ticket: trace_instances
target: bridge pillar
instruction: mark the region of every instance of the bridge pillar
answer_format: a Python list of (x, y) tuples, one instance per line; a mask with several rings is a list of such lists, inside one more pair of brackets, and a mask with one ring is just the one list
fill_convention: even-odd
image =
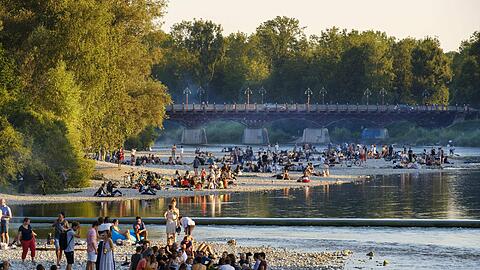
[(265, 145), (269, 144), (268, 131), (264, 128), (245, 128), (243, 132), (242, 141), (243, 144), (247, 144), (248, 145), (252, 144), (261, 145)]
[(207, 144), (207, 140), (206, 133), (205, 129), (191, 129), (185, 128), (187, 129), (183, 129), (181, 139), (181, 144), (192, 145), (194, 145)]
[(307, 128), (303, 130), (303, 135), (301, 141), (303, 143), (316, 144), (329, 143), (330, 141), (328, 129), (326, 128), (315, 129), (311, 128)]

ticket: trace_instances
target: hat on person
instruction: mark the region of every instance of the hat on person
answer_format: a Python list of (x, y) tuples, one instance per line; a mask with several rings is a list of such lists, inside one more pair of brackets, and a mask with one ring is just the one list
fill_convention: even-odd
[(102, 224), (98, 227), (98, 231), (100, 232), (102, 231), (106, 231), (110, 230), (110, 228), (109, 224)]

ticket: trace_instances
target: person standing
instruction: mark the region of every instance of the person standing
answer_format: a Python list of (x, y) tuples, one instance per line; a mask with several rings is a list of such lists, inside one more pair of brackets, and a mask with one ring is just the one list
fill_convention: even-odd
[(176, 212), (175, 212), (172, 204), (169, 204), (168, 208), (170, 208), (165, 212), (164, 216), (166, 220), (166, 232), (167, 238), (168, 240), (171, 236), (174, 240), (175, 239), (176, 233), (176, 229), (178, 221), (178, 216)]
[(119, 170), (125, 158), (125, 154), (123, 148), (124, 147), (120, 147), (119, 154)]
[(195, 156), (194, 161), (193, 159), (193, 164), (194, 172), (195, 176), (198, 176), (198, 169), (200, 165), (200, 161), (198, 156)]
[(35, 265), (36, 243), (36, 242), (35, 238), (36, 234), (32, 229), (29, 218), (24, 218), (23, 223), (19, 228), (17, 238), (20, 243), (21, 243), (22, 247), (22, 252), (21, 259), (22, 257), (22, 262), (24, 262), (29, 250), (30, 248), (30, 250), (32, 261)]
[(132, 147), (131, 152), (130, 165), (132, 166), (136, 166), (136, 150), (137, 149), (133, 148)]
[(60, 235), (65, 232), (68, 228), (68, 222), (65, 218), (65, 214), (64, 212), (60, 212), (57, 219), (53, 225), (51, 226), (55, 228), (54, 239), (54, 243), (57, 260), (57, 266), (60, 266), (60, 262), (62, 257), (62, 251), (60, 245)]
[(180, 145), (180, 159), (183, 163), (183, 159), (184, 149), (183, 144), (181, 147)]
[(100, 242), (98, 247), (99, 253), (97, 257), (97, 263), (96, 261), (97, 270), (115, 270), (114, 251), (114, 246), (113, 242), (111, 238), (111, 233), (110, 228), (107, 224), (103, 224), (98, 227), (100, 237), (101, 237), (102, 241)]
[(6, 201), (4, 198), (0, 199), (0, 210), (1, 214), (0, 225), (1, 243), (5, 243), (7, 244), (9, 243), (9, 239), (8, 228), (9, 222), (12, 217), (12, 212), (9, 206), (7, 206)]
[(171, 147), (172, 160), (174, 160), (175, 162), (176, 156), (176, 144), (173, 144), (172, 149)]
[(72, 269), (74, 262), (74, 256), (75, 238), (79, 238), (80, 237), (77, 231), (79, 230), (80, 226), (79, 222), (74, 221), (73, 223), (72, 221), (72, 228), (70, 229), (66, 232), (66, 247), (64, 251), (67, 262), (67, 265), (66, 270), (72, 270)]
[(86, 270), (93, 270), (95, 269), (95, 265), (97, 258), (98, 251), (97, 250), (97, 244), (98, 246), (97, 239), (97, 230), (99, 225), (98, 221), (95, 221), (92, 225), (92, 226), (89, 230), (87, 236), (87, 261)]
[(171, 203), (170, 203), (173, 207), (173, 211), (176, 213), (177, 217), (180, 216), (179, 209), (175, 206), (177, 206), (177, 202), (176, 198), (172, 198), (171, 201)]

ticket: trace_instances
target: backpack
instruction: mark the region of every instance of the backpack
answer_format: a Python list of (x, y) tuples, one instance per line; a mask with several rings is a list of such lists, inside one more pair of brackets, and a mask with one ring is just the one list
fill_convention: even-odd
[(71, 231), (71, 229), (64, 231), (61, 232), (59, 240), (60, 249), (62, 250), (66, 250), (66, 249), (70, 243), (73, 239), (73, 237), (68, 242), (68, 237), (67, 232)]

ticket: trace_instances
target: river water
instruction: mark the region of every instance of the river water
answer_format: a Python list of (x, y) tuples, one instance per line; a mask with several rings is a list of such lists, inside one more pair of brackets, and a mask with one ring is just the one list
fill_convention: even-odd
[[(287, 189), (274, 191), (188, 197), (178, 198), (180, 209), (183, 215), (194, 217), (326, 217), (359, 218), (403, 218), (480, 219), (480, 168), (476, 169), (452, 169), (426, 174), (411, 173), (386, 176), (377, 176), (365, 183), (301, 189)], [(385, 260), (389, 260), (389, 269), (480, 269), (480, 229), (444, 228), (361, 228), (339, 227), (227, 226), (202, 226), (197, 228), (195, 234), (199, 241), (223, 242), (234, 237), (240, 245), (254, 246), (267, 245), (282, 247), (303, 251), (318, 251), (344, 249), (351, 249), (355, 254), (345, 268), (350, 269), (364, 269), (384, 268), (379, 265)], [(153, 217), (162, 217), (170, 199), (158, 199), (154, 200), (135, 200), (120, 202), (85, 202), (65, 204), (25, 205), (15, 205), (11, 207), (16, 216), (54, 216), (60, 211), (66, 211), (68, 216), (87, 217), (107, 216), (118, 217), (136, 216)], [(475, 148), (456, 149), (464, 156), (480, 156), (480, 149)], [(150, 226), (153, 236), (163, 237), (164, 226)], [(373, 250), (376, 255), (373, 260), (369, 260), (364, 254)]]
[[(329, 187), (315, 187), (295, 189), (287, 189), (264, 192), (236, 193), (221, 195), (209, 195), (178, 198), (179, 206), (185, 216), (226, 217), (322, 217), (363, 218), (429, 218), (454, 219), (461, 218), (480, 219), (480, 169), (478, 170), (447, 170), (439, 173), (417, 174), (405, 174), (386, 176), (376, 176), (370, 181), (359, 184), (334, 185)], [(162, 217), (170, 199), (161, 199), (152, 200), (132, 200), (120, 202), (81, 202), (64, 204), (16, 205), (12, 207), (17, 216), (54, 216), (61, 211), (65, 211), (69, 216), (86, 217), (108, 216), (119, 217), (130, 217), (139, 215), (145, 217)]]

